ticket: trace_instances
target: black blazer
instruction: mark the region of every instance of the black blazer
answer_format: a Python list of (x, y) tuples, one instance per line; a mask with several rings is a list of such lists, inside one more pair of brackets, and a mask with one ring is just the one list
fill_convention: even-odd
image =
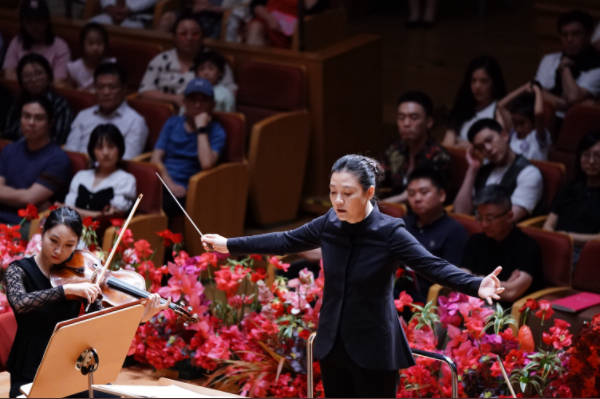
[(323, 304), (320, 313), (318, 331), (315, 347), (315, 357), (320, 360), (329, 353), (339, 335), (345, 345), (346, 351), (359, 366), (369, 369), (395, 370), (413, 365), (414, 360), (403, 331), (393, 301), (393, 286), (395, 270), (398, 266), (408, 265), (432, 281), (447, 285), (475, 297), (482, 279), (468, 274), (444, 260), (433, 256), (406, 231), (403, 220), (380, 213), (376, 205), (369, 216), (359, 223), (351, 224), (339, 220), (332, 208), (325, 214), (296, 229), (285, 232), (227, 239), (227, 247), (232, 254), (253, 253), (265, 253), (282, 254), (322, 247), (325, 278)]

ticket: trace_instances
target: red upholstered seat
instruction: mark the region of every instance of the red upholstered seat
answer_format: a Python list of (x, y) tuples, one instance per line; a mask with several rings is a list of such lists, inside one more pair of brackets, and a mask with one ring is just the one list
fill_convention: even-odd
[(549, 153), (549, 160), (564, 163), (566, 167), (567, 179), (571, 180), (574, 174), (575, 168), (575, 154), (578, 144), (583, 136), (596, 129), (600, 126), (600, 106), (584, 104), (573, 105), (567, 112), (556, 141), (553, 145)]
[(146, 142), (145, 151), (152, 151), (156, 142), (165, 123), (171, 116), (175, 115), (175, 108), (170, 104), (163, 102), (149, 100), (137, 97), (128, 100), (128, 104), (140, 114), (144, 117), (149, 130), (149, 133)]
[(137, 192), (143, 194), (144, 196), (139, 206), (139, 212), (148, 214), (153, 213), (160, 213), (162, 209), (163, 192), (161, 183), (156, 175), (157, 169), (154, 164), (132, 161), (123, 161), (123, 169), (134, 176), (136, 179)]
[(71, 106), (75, 114), (86, 108), (88, 108), (96, 104), (96, 99), (95, 95), (91, 93), (68, 88), (55, 88), (56, 93), (64, 97)]
[(549, 212), (553, 201), (557, 194), (566, 183), (566, 169), (564, 164), (556, 162), (534, 160), (530, 160), (532, 164), (539, 168), (543, 178), (543, 192), (541, 201), (542, 201), (543, 212)]
[(88, 155), (84, 153), (75, 152), (69, 151), (65, 151), (68, 156), (71, 163), (71, 172), (72, 176), (76, 174), (79, 171), (86, 169), (90, 167)]
[(299, 66), (255, 61), (245, 61), (237, 65), (236, 75), (239, 88), (237, 94), (237, 110), (246, 116), (246, 122), (249, 130), (257, 122), (275, 113), (306, 108), (306, 82), (304, 68)]
[(541, 249), (544, 280), (545, 286), (565, 286), (570, 284), (571, 278), (571, 270), (573, 247), (572, 241), (568, 235), (539, 229), (532, 227), (523, 227), (522, 231), (526, 234), (535, 239)]
[(16, 332), (17, 326), (16, 320), (11, 309), (10, 311), (6, 312), (0, 314), (0, 371), (5, 370), (8, 358)]
[(466, 229), (469, 235), (471, 235), (476, 233), (480, 233), (482, 231), (479, 222), (471, 215), (464, 214), (458, 213), (449, 213), (449, 216), (456, 220)]
[(377, 203), (381, 212), (397, 218), (401, 218), (405, 216), (407, 212), (407, 206), (401, 203), (394, 203), (381, 201)]
[(447, 199), (450, 203), (453, 201), (460, 188), (467, 170), (468, 166), (466, 158), (466, 151), (464, 148), (454, 147), (445, 147), (450, 156), (449, 174), (447, 184), (446, 182)]

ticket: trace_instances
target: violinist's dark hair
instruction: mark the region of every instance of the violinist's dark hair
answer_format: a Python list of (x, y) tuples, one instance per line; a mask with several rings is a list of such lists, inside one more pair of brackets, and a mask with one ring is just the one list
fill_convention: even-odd
[(48, 231), (56, 226), (60, 225), (64, 225), (70, 228), (76, 235), (78, 239), (80, 238), (82, 233), (83, 227), (82, 220), (78, 212), (72, 208), (66, 207), (60, 207), (50, 212), (43, 226), (43, 231), (44, 233)]
[(117, 147), (119, 155), (119, 162), (122, 158), (125, 150), (125, 144), (123, 136), (118, 127), (111, 123), (101, 124), (95, 127), (92, 132), (88, 144), (88, 155), (94, 163), (96, 160), (94, 152), (96, 146), (105, 142), (113, 144)]
[(382, 174), (381, 168), (376, 160), (362, 155), (354, 154), (347, 154), (336, 160), (331, 169), (331, 174), (338, 172), (348, 172), (356, 176), (360, 184), (364, 190), (368, 190), (370, 186), (376, 187), (378, 179)]

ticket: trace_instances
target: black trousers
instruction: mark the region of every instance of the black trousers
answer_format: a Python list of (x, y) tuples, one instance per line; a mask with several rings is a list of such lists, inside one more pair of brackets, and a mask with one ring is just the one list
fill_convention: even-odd
[(399, 379), (399, 370), (382, 370), (366, 369), (361, 367), (354, 362), (347, 353), (342, 340), (338, 337), (334, 346), (328, 355), (320, 361), (321, 373), (326, 397), (338, 397), (387, 398), (395, 398)]

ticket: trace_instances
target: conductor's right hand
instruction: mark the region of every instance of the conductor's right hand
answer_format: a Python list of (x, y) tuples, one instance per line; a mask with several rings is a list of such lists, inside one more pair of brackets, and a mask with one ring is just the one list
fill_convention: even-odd
[(101, 289), (99, 285), (86, 282), (80, 283), (66, 284), (62, 286), (67, 299), (83, 298), (88, 304), (94, 302), (101, 293)]
[(227, 239), (221, 235), (215, 234), (204, 234), (202, 237), (203, 248), (207, 251), (214, 251), (226, 254), (229, 252), (227, 246)]

